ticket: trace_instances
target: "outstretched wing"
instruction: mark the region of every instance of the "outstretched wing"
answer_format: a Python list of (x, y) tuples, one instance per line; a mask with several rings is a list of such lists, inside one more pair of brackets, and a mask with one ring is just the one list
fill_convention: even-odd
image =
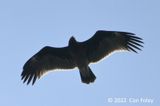
[(103, 58), (112, 52), (116, 51), (117, 50), (125, 50), (132, 51), (137, 53), (136, 49), (141, 50), (140, 47), (144, 47), (140, 44), (144, 43), (142, 42), (142, 38), (134, 36), (135, 34), (127, 32), (111, 31), (106, 31), (100, 30), (95, 33), (93, 37), (88, 40), (84, 42), (81, 42), (81, 44), (87, 48), (87, 54), (89, 62), (96, 62)]
[(70, 69), (75, 67), (75, 64), (73, 60), (69, 51), (68, 47), (60, 48), (47, 47), (49, 46), (42, 48), (39, 52), (32, 57), (25, 63), (23, 67), (23, 71), (21, 75), (22, 77), (23, 82), (26, 82), (26, 80), (28, 85), (32, 80), (32, 86), (35, 83), (36, 79), (41, 77), (43, 74), (52, 69)]

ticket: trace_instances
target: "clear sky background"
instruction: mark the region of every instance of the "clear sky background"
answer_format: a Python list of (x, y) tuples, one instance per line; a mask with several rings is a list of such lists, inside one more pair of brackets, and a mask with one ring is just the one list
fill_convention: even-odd
[[(160, 46), (160, 1), (158, 0), (0, 0), (0, 62), (1, 66), (0, 73), (0, 106), (121, 106), (125, 105), (140, 106), (151, 106), (151, 103), (109, 103), (107, 98), (149, 98), (154, 99), (152, 106), (160, 106), (160, 87), (159, 83), (160, 79)], [(138, 36), (143, 38), (145, 43), (143, 50), (138, 54), (127, 52), (116, 53), (97, 64), (90, 65), (97, 78), (95, 82), (89, 85), (81, 83), (79, 73), (77, 69), (73, 71), (63, 72), (55, 72), (51, 73), (37, 81), (34, 86), (23, 84), (20, 76), (24, 63), (33, 55), (46, 45), (50, 46), (61, 47), (68, 45), (68, 39), (74, 35), (78, 41), (84, 41), (91, 37), (96, 31), (101, 29), (106, 30), (126, 31), (136, 33)]]

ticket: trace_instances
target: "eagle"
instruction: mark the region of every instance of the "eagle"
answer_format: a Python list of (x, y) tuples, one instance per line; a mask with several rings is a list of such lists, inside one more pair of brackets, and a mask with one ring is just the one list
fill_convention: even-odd
[(135, 34), (134, 33), (119, 31), (112, 31), (98, 30), (91, 38), (85, 41), (81, 42), (77, 41), (73, 36), (69, 39), (68, 46), (62, 47), (54, 47), (46, 46), (42, 48), (39, 52), (34, 55), (24, 64), (22, 73), (21, 74), (21, 80), (23, 80), (23, 83), (27, 82), (27, 86), (31, 82), (33, 86), (34, 85), (36, 80), (40, 78), (46, 73), (50, 71), (54, 71), (56, 69), (69, 69), (78, 68), (82, 82), (87, 84), (92, 83), (95, 81), (96, 77), (89, 66), (90, 63), (94, 63), (97, 62), (108, 55), (115, 51), (123, 50), (127, 51), (131, 51), (137, 53), (137, 50), (141, 50), (143, 46), (143, 39), (139, 37), (135, 36)]

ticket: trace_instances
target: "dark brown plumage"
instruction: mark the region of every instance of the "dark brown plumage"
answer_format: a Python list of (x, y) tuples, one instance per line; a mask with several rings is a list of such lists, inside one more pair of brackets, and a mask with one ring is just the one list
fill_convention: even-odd
[(141, 51), (140, 47), (143, 47), (142, 44), (143, 43), (141, 38), (140, 37), (136, 37), (133, 33), (126, 32), (112, 31), (108, 31), (98, 30), (93, 36), (93, 37), (86, 41), (82, 42), (77, 42), (74, 37), (70, 37), (69, 43), (67, 47), (59, 48), (51, 47), (47, 46), (43, 48), (26, 62), (24, 65), (22, 74), (21, 74), (23, 82), (27, 82), (28, 85), (32, 80), (32, 84), (34, 84), (37, 78), (39, 79), (43, 74), (49, 71), (54, 71), (54, 69), (72, 69), (76, 67), (78, 67), (80, 74), (82, 82), (88, 84), (92, 82), (96, 79), (96, 77), (88, 65), (91, 63), (96, 62), (100, 60), (111, 53), (118, 50), (125, 50), (132, 51), (136, 53), (137, 53), (136, 49)]

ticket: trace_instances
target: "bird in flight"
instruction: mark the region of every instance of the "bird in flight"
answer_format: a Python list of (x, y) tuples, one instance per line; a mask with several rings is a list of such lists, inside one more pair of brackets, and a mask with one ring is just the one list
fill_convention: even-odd
[(79, 69), (80, 76), (82, 82), (87, 84), (91, 83), (95, 81), (96, 77), (89, 66), (90, 63), (93, 63), (97, 62), (106, 56), (115, 51), (122, 50), (137, 52), (136, 50), (141, 50), (141, 47), (143, 47), (143, 43), (142, 38), (135, 36), (135, 34), (129, 32), (113, 31), (98, 30), (91, 38), (83, 42), (78, 42), (73, 36), (69, 39), (68, 46), (59, 48), (46, 46), (47, 47), (42, 48), (39, 52), (34, 55), (25, 63), (23, 67), (23, 71), (21, 74), (21, 78), (23, 81), (23, 83), (27, 82), (27, 86), (31, 81), (33, 86), (34, 82), (46, 73), (50, 71), (54, 71), (56, 69), (72, 69), (76, 67)]

